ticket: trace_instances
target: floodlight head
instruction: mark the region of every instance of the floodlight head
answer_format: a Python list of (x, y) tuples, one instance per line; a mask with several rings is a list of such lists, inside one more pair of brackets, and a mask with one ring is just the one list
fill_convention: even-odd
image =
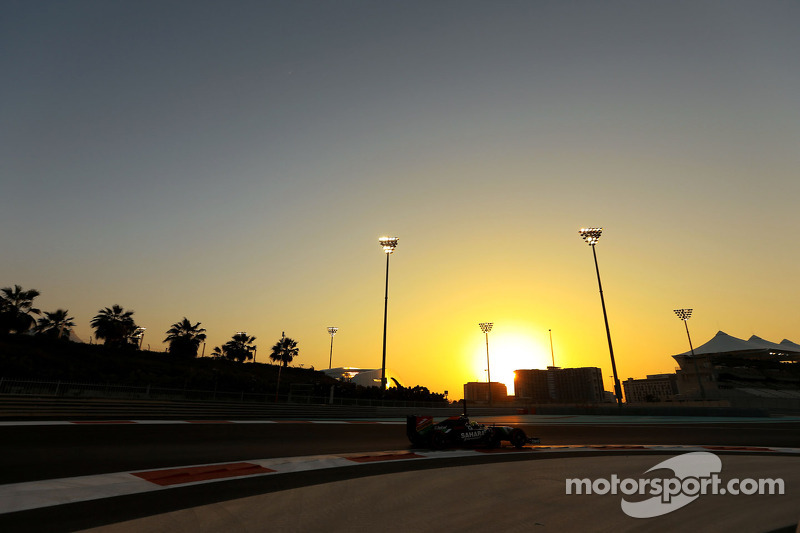
[(693, 309), (676, 309), (674, 311), (678, 318), (684, 321), (688, 320), (691, 316)]
[(394, 250), (397, 246), (399, 238), (393, 237), (388, 237), (384, 236), (379, 238), (379, 243), (383, 248), (384, 252), (388, 255), (388, 254), (392, 254)]
[(491, 331), (493, 324), (492, 322), (487, 322), (485, 323), (479, 323), (480, 329), (481, 327), (482, 332), (487, 333)]
[(596, 244), (602, 234), (603, 228), (593, 227), (588, 228), (580, 228), (579, 232), (584, 241), (591, 246), (597, 245)]
[(338, 327), (328, 327), (327, 330), (329, 334), (333, 337), (336, 333), (338, 331)]

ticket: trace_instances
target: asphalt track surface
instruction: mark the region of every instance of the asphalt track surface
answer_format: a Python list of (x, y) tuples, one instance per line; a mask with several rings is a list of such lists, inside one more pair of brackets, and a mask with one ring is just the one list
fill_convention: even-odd
[[(410, 450), (403, 424), (395, 420), (382, 423), (361, 421), (313, 423), (309, 421), (282, 421), (274, 423), (231, 423), (219, 421), (184, 423), (91, 423), (48, 425), (0, 425), (0, 485), (99, 474), (260, 459), (387, 450)], [(358, 478), (431, 468), (433, 462), (412, 464), (389, 462), (350, 469), (325, 469), (267, 478), (249, 478), (170, 489), (168, 499), (160, 492), (92, 501), (0, 515), (0, 531), (68, 531), (215, 502)], [(800, 420), (747, 420), (661, 419), (623, 420), (582, 417), (522, 417), (502, 417), (498, 422), (519, 424), (530, 436), (539, 436), (545, 445), (694, 445), (746, 447), (761, 446), (800, 448)], [(531, 454), (441, 459), (436, 461), (437, 467), (528, 460)]]
[[(121, 423), (116, 424), (86, 423), (60, 425), (0, 426), (0, 484), (101, 473), (264, 458), (405, 449), (409, 448), (404, 425), (367, 423), (356, 421), (348, 423), (309, 423), (305, 421), (284, 421), (270, 424), (213, 422), (149, 424)], [(573, 423), (566, 419), (560, 424), (532, 424), (524, 417), (498, 417), (500, 422), (519, 424), (529, 436), (539, 436), (544, 445), (601, 445), (605, 444), (761, 446), (800, 447), (800, 422), (711, 422), (693, 421), (664, 424), (656, 421), (636, 423), (612, 422), (603, 424)]]

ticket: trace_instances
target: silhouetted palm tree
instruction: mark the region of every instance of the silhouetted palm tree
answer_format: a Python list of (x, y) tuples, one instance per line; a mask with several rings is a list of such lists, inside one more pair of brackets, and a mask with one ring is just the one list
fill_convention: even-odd
[(20, 285), (15, 285), (14, 288), (8, 287), (0, 289), (0, 333), (7, 334), (11, 332), (22, 333), (27, 332), (35, 324), (35, 320), (31, 314), (39, 314), (40, 310), (33, 307), (33, 300), (40, 295), (39, 291), (34, 289), (24, 291)]
[(298, 342), (288, 337), (283, 336), (273, 347), (269, 357), (272, 361), (279, 362), (284, 368), (299, 354), (299, 350), (297, 347)]
[(297, 348), (297, 341), (283, 335), (279, 341), (271, 348), (270, 359), (280, 363), (276, 391), (276, 402), (278, 398), (279, 387), (282, 368), (288, 365), (293, 359), (299, 355), (299, 348)]
[(168, 352), (174, 355), (185, 357), (196, 357), (199, 346), (206, 338), (205, 329), (200, 327), (200, 322), (193, 325), (185, 316), (182, 321), (174, 324), (171, 327), (167, 332), (167, 338), (163, 341), (169, 343)]
[(222, 357), (234, 361), (243, 362), (247, 360), (253, 359), (253, 352), (256, 348), (252, 344), (257, 338), (253, 336), (248, 336), (245, 332), (240, 332), (232, 336), (232, 340), (227, 342), (221, 347), (215, 347), (212, 352), (212, 356), (217, 358)]
[(138, 345), (134, 337), (138, 328), (132, 317), (134, 311), (125, 311), (120, 305), (114, 305), (110, 308), (103, 309), (91, 320), (91, 325), (95, 330), (95, 335), (97, 339), (103, 339), (105, 345), (121, 347)]
[(70, 317), (68, 310), (59, 309), (53, 312), (45, 312), (43, 317), (39, 318), (35, 329), (37, 333), (56, 338), (65, 340), (69, 340), (71, 331), (75, 326), (74, 317)]
[(253, 343), (257, 338), (253, 336), (249, 336), (243, 332), (239, 332), (232, 337), (232, 340), (227, 342), (224, 346), (227, 358), (233, 360), (240, 362), (244, 362), (246, 360), (251, 360), (253, 357), (252, 353), (254, 349)]

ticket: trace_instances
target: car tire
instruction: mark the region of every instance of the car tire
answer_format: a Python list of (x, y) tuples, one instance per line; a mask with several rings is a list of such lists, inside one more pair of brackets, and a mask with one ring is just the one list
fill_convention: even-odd
[(522, 448), (527, 442), (527, 437), (525, 433), (522, 429), (516, 428), (510, 432), (509, 439), (512, 445), (516, 448)]
[(496, 448), (501, 446), (501, 437), (500, 432), (493, 428), (490, 429), (485, 442), (487, 447), (491, 449), (492, 448)]
[(431, 435), (430, 444), (431, 449), (436, 450), (440, 450), (446, 448), (446, 440), (444, 434), (439, 432), (435, 432)]

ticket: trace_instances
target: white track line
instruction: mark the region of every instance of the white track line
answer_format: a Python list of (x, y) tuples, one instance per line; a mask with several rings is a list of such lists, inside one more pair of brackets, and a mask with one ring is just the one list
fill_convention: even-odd
[[(545, 426), (592, 425), (635, 425), (722, 424), (758, 423), (769, 424), (795, 423), (800, 422), (800, 417), (766, 418), (708, 417), (648, 417), (626, 416), (561, 416), (557, 417), (525, 415), (519, 419), (508, 423), (519, 425)], [(45, 426), (68, 425), (84, 425), (88, 426), (126, 424), (151, 425), (200, 424), (287, 424), (296, 423), (337, 425), (344, 424), (357, 424), (402, 425), (406, 423), (404, 419), (354, 419), (326, 419), (316, 420), (300, 419), (228, 420), (213, 419), (203, 420), (136, 420), (114, 419), (108, 420), (0, 421), (0, 426)], [(478, 422), (491, 423), (491, 417), (481, 417), (473, 417)]]
[[(767, 455), (774, 453), (784, 453), (800, 455), (800, 448), (773, 448), (765, 447), (754, 450), (739, 447), (667, 446), (541, 446), (516, 450), (508, 448), (489, 452), (477, 450), (461, 449), (438, 451), (413, 451), (407, 450), (261, 459), (257, 460), (184, 466), (173, 468), (113, 473), (0, 485), (0, 514), (105, 498), (229, 480), (332, 468), (350, 467), (381, 462), (396, 462), (459, 457), (498, 456), (509, 454), (542, 454), (555, 455), (573, 452), (606, 453), (633, 453), (647, 451), (651, 452), (678, 453), (710, 450), (717, 453), (757, 453)], [(263, 468), (269, 471), (246, 475), (231, 475), (214, 479), (190, 480), (164, 485), (144, 479), (139, 476), (170, 477), (174, 470), (176, 478), (188, 469), (222, 471), (226, 465), (249, 465), (254, 469)]]

